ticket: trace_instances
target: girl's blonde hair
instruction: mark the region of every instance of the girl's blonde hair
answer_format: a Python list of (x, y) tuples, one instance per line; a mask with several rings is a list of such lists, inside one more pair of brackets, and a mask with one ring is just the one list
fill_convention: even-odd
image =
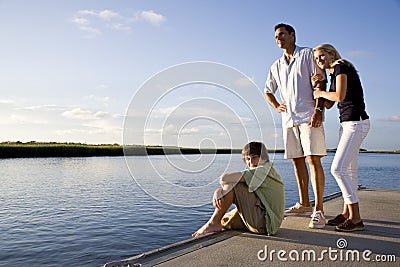
[(321, 50), (324, 51), (332, 56), (332, 60), (329, 65), (331, 68), (340, 63), (348, 66), (354, 68), (353, 64), (346, 60), (341, 57), (339, 53), (332, 45), (328, 44), (321, 44), (313, 49), (313, 52)]

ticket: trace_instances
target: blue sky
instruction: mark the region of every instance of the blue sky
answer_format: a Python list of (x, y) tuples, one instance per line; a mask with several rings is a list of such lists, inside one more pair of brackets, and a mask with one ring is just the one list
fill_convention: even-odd
[[(343, 56), (358, 68), (365, 91), (367, 110), (371, 117), (371, 132), (362, 146), (368, 149), (400, 149), (400, 123), (398, 74), (400, 58), (397, 48), (400, 41), (398, 33), (400, 1), (302, 1), (286, 1), (284, 6), (281, 1), (53, 1), (0, 0), (0, 33), (2, 38), (0, 53), (0, 141), (41, 141), (99, 143), (123, 143), (125, 113), (131, 109), (137, 93), (156, 74), (183, 63), (197, 61), (215, 62), (239, 71), (248, 77), (258, 89), (249, 89), (249, 93), (256, 95), (262, 91), (269, 66), (283, 53), (275, 44), (273, 26), (281, 21), (292, 24), (296, 30), (298, 45), (312, 47), (322, 43), (332, 43)], [(183, 86), (181, 91), (174, 91), (152, 106), (154, 112), (164, 111), (164, 122), (149, 124), (148, 137), (134, 136), (128, 141), (137, 143), (191, 146), (225, 146), (231, 144), (240, 148), (246, 139), (226, 143), (226, 135), (235, 136), (236, 128), (224, 125), (233, 118), (251, 119), (240, 107), (233, 93), (224, 94), (207, 84)], [(328, 148), (336, 147), (339, 123), (337, 109), (333, 108), (326, 113), (326, 137)], [(264, 139), (276, 138), (276, 147), (281, 147), (280, 116), (269, 109), (265, 102), (265, 112), (273, 116), (275, 132), (266, 129)], [(185, 106), (186, 100), (207, 98), (221, 103), (227, 109), (201, 103)], [(185, 133), (175, 138), (159, 139), (160, 135), (168, 135), (168, 129)], [(187, 120), (173, 120), (178, 108)], [(130, 125), (144, 127), (132, 121)], [(199, 118), (193, 124), (190, 118)]]

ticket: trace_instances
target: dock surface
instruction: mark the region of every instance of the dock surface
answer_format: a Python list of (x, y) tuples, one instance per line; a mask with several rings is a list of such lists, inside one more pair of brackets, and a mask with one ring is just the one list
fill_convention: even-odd
[[(326, 266), (361, 266), (400, 266), (400, 214), (397, 209), (400, 202), (400, 191), (396, 191), (372, 189), (364, 189), (359, 191), (361, 215), (365, 226), (365, 230), (345, 233), (335, 231), (333, 226), (326, 225), (325, 229), (310, 229), (308, 225), (310, 220), (310, 216), (290, 216), (284, 220), (278, 232), (273, 236), (258, 235), (247, 232), (233, 231), (225, 231), (190, 239), (123, 260), (105, 264), (104, 267), (112, 267), (173, 266), (177, 267), (218, 266), (285, 266), (294, 265), (298, 266), (309, 266), (318, 265), (322, 263)], [(333, 218), (343, 210), (343, 199), (339, 197), (324, 202), (325, 215), (327, 219)]]

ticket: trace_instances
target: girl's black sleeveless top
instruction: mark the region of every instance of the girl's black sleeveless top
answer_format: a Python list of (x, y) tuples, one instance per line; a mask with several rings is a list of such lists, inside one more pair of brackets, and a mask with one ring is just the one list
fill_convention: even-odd
[(330, 74), (331, 78), (330, 92), (336, 92), (336, 76), (340, 74), (347, 74), (347, 89), (345, 98), (343, 101), (338, 103), (339, 115), (340, 122), (347, 121), (358, 121), (368, 119), (369, 117), (365, 109), (366, 109), (364, 99), (363, 90), (359, 76), (356, 70), (352, 67), (340, 63), (335, 65), (333, 74)]

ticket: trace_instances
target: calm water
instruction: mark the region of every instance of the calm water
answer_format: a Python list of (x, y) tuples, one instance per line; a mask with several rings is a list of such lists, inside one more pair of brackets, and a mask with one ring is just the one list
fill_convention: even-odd
[[(226, 171), (241, 170), (244, 165), (239, 155), (194, 155), (182, 157), (178, 155), (171, 156), (133, 157), (126, 160), (122, 157), (21, 159), (12, 159), (0, 160), (0, 266), (57, 266), (61, 265), (98, 266), (108, 262), (128, 257), (189, 238), (193, 232), (206, 222), (212, 211), (211, 198), (213, 190), (217, 186), (218, 176)], [(400, 172), (400, 155), (372, 154), (361, 154), (359, 162), (359, 183), (367, 187), (400, 190), (398, 176)], [(285, 185), (287, 206), (294, 204), (297, 199), (297, 188), (290, 161), (282, 159), (282, 154), (276, 154), (274, 160), (276, 168), (283, 178)], [(333, 178), (329, 173), (329, 168), (333, 155), (329, 154), (323, 161), (326, 175), (326, 195), (339, 190)]]

